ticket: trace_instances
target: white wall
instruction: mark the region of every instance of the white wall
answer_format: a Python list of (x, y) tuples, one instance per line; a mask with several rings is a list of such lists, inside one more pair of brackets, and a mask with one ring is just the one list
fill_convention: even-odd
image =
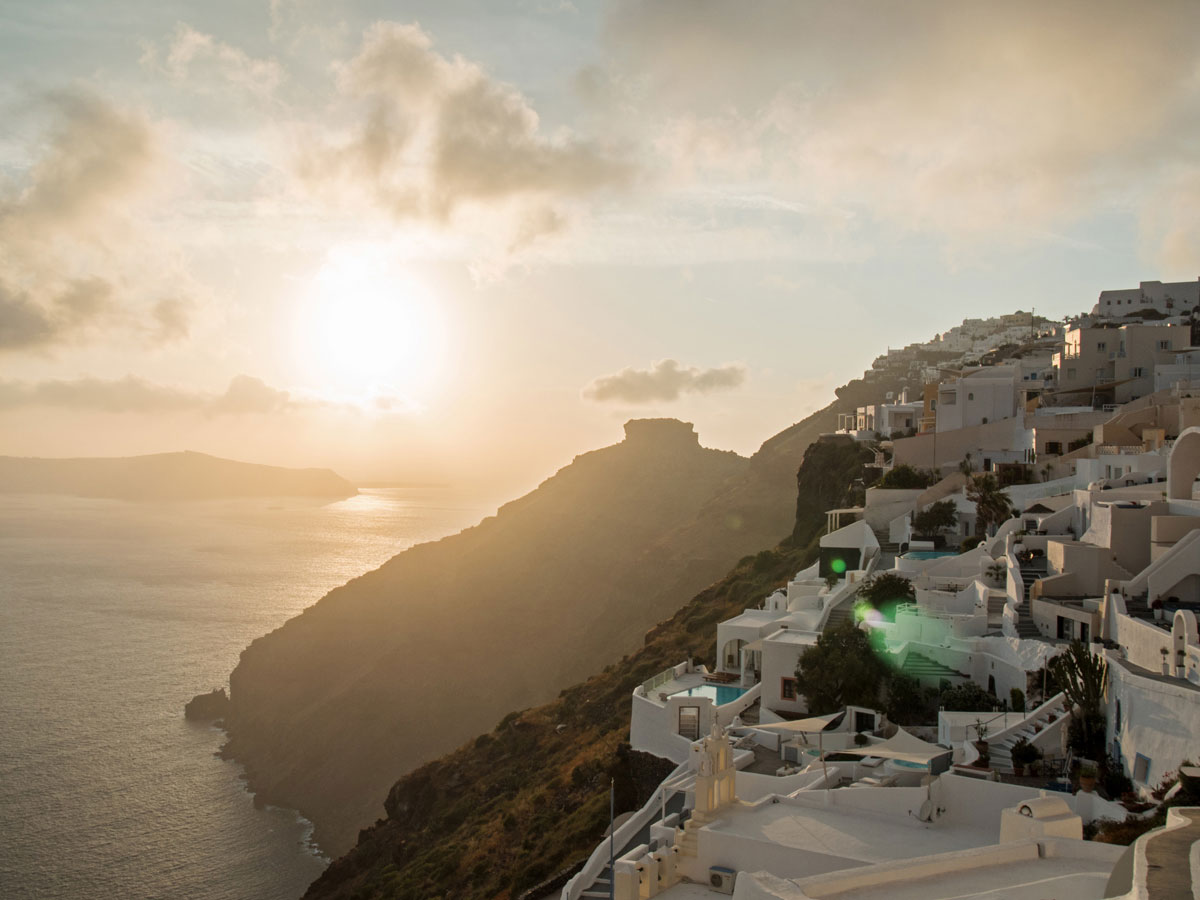
[[(1108, 696), (1107, 727), (1110, 744), (1115, 741), (1122, 757), (1126, 773), (1134, 777), (1135, 754), (1139, 753), (1150, 760), (1148, 775), (1138, 786), (1152, 788), (1158, 785), (1166, 773), (1177, 770), (1182, 760), (1189, 757), (1195, 763), (1200, 755), (1200, 690), (1184, 681), (1166, 681), (1141, 677), (1128, 672), (1118, 664), (1109, 663), (1110, 683)], [(1121, 707), (1121, 723), (1117, 730), (1116, 707), (1119, 700)]]

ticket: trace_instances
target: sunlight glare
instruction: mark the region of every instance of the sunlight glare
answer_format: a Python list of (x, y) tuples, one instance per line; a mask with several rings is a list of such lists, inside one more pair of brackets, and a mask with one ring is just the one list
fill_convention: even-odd
[(319, 380), (318, 389), (325, 396), (377, 408), (420, 408), (436, 384), (443, 355), (443, 331), (437, 307), (427, 287), (413, 274), (390, 262), (384, 250), (355, 246), (332, 250), (309, 287), (300, 318), (298, 348), (308, 372)]

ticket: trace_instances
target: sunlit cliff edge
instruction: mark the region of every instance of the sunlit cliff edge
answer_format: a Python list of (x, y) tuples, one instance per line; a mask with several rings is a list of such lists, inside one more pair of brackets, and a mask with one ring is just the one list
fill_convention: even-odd
[(358, 494), (356, 487), (329, 469), (294, 469), (240, 462), (189, 451), (123, 458), (85, 458), (63, 459), (0, 457), (0, 493), (29, 493), (60, 494), (96, 498), (173, 501), (273, 496), (302, 496), (340, 499)]

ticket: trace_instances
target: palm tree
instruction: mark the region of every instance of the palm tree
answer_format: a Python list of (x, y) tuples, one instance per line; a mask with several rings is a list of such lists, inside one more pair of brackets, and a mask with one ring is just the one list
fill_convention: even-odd
[(1000, 525), (1013, 515), (1012, 509), (1007, 494), (1001, 489), (995, 476), (988, 473), (973, 476), (966, 489), (966, 498), (976, 504), (976, 533), (982, 537), (986, 535), (989, 525)]

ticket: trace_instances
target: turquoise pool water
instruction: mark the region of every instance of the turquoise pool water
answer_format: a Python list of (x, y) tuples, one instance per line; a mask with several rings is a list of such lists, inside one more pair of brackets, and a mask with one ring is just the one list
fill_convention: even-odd
[(716, 706), (720, 706), (738, 699), (747, 689), (738, 686), (724, 685), (704, 684), (699, 686), (676, 692), (673, 696), (685, 695), (690, 696), (706, 697), (713, 700)]
[(892, 759), (891, 763), (898, 767), (907, 769), (924, 770), (928, 770), (928, 764), (911, 762), (911, 761), (896, 759)]
[(959, 555), (957, 551), (949, 550), (916, 550), (907, 552), (900, 557), (904, 559), (926, 560)]

